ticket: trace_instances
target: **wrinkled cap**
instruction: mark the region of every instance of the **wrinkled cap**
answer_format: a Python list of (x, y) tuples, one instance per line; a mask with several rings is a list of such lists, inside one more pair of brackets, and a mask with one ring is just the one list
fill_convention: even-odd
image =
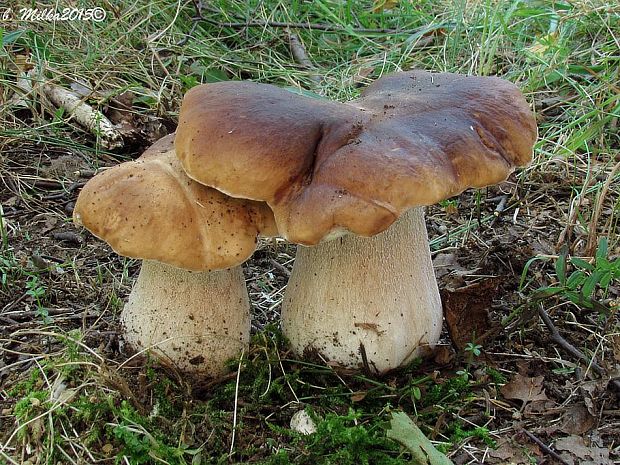
[(363, 91), (360, 98), (344, 104), (301, 96), (274, 86), (245, 82), (224, 82), (195, 87), (188, 92), (182, 104), (175, 144), (177, 154), (189, 176), (201, 183), (214, 187), (232, 196), (264, 201), (272, 208), (281, 235), (291, 241), (310, 246), (345, 231), (369, 237), (384, 230), (409, 208), (432, 204), (457, 194), (470, 187), (482, 187), (503, 181), (516, 167), (530, 162), (537, 133), (534, 117), (517, 86), (502, 79), (411, 71), (389, 75), (378, 80)]
[(271, 236), (277, 234), (271, 211), (265, 203), (232, 198), (214, 189), (200, 184), (186, 176), (174, 152), (174, 135), (168, 135), (148, 148), (138, 160), (120, 164), (97, 175), (85, 185), (78, 198), (73, 214), (75, 222), (84, 226), (96, 236), (105, 241), (120, 255), (136, 258), (154, 260), (187, 270), (202, 271), (232, 267), (245, 261), (254, 252), (258, 234)]

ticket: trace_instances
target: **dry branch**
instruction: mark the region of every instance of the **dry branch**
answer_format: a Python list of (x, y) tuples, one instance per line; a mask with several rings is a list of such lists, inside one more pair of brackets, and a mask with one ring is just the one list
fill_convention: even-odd
[(545, 454), (549, 455), (559, 462), (564, 465), (569, 465), (559, 454), (548, 446), (541, 440), (533, 434), (523, 428), (521, 431), (531, 440), (540, 447)]
[(94, 134), (100, 137), (102, 147), (109, 150), (115, 148), (122, 147), (123, 143), (122, 137), (111, 122), (100, 112), (94, 109), (71, 91), (55, 85), (47, 83), (41, 86), (44, 95), (57, 106), (64, 109), (75, 118), (78, 123), (86, 128)]
[(304, 68), (310, 72), (309, 77), (315, 84), (320, 85), (321, 81), (321, 78), (317, 71), (317, 69), (310, 59), (305, 48), (298, 35), (289, 29), (286, 30), (290, 46), (291, 52), (295, 61)]
[(594, 360), (589, 359), (586, 355), (567, 341), (560, 333), (545, 310), (539, 305), (538, 311), (539, 315), (550, 332), (551, 339), (555, 342), (567, 353), (591, 366), (593, 371), (597, 373), (600, 376), (609, 378), (616, 390), (616, 395), (620, 398), (620, 379), (614, 379), (609, 376), (606, 369), (597, 364)]

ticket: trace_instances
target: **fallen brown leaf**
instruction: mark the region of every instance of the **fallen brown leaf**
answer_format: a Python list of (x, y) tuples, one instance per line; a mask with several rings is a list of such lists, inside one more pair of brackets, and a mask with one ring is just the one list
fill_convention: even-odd
[(480, 342), (480, 338), (488, 332), (491, 326), (488, 312), (499, 285), (499, 279), (486, 279), (486, 280), (453, 290), (446, 288), (441, 291), (444, 313), (450, 337), (456, 348), (462, 350), (471, 342)]
[(559, 428), (562, 432), (569, 434), (581, 435), (591, 430), (596, 424), (596, 418), (590, 414), (587, 408), (583, 405), (576, 404), (568, 408), (562, 416), (562, 422)]
[(525, 403), (536, 401), (544, 401), (548, 399), (543, 386), (544, 376), (530, 377), (524, 376), (520, 374), (516, 374), (514, 378), (499, 390), (506, 399), (519, 400), (523, 401)]
[(584, 404), (588, 411), (592, 416), (597, 417), (599, 408), (599, 402), (607, 388), (608, 380), (604, 379), (600, 379), (596, 380), (581, 383), (579, 387), (584, 399)]
[[(567, 437), (558, 439), (554, 445), (555, 449), (559, 451), (567, 451), (561, 454), (562, 458), (571, 463), (585, 465), (613, 465), (614, 462), (609, 458), (609, 449), (598, 447), (594, 445), (587, 445), (585, 440), (581, 436), (572, 435)], [(575, 462), (575, 458), (580, 459)]]
[(434, 355), (433, 359), (435, 363), (441, 366), (449, 364), (454, 358), (455, 353), (451, 346), (446, 345), (442, 345), (435, 348)]
[(493, 465), (528, 465), (532, 463), (530, 457), (531, 455), (540, 456), (542, 455), (538, 447), (535, 444), (521, 443), (509, 437), (504, 437), (498, 440), (498, 447), (494, 450), (490, 450), (488, 455), (489, 459), (486, 463)]

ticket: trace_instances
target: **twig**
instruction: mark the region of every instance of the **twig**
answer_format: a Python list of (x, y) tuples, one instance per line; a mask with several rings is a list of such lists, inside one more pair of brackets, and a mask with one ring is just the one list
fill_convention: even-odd
[(545, 454), (549, 455), (561, 463), (565, 465), (569, 465), (569, 463), (564, 460), (559, 454), (548, 446), (537, 437), (525, 429), (520, 430), (531, 440), (540, 447)]
[[(64, 320), (80, 319), (78, 320), (96, 318), (101, 315), (96, 313), (81, 312), (76, 314), (74, 313), (68, 312), (62, 309), (47, 309), (48, 316), (57, 316)], [(26, 320), (30, 320), (34, 317), (38, 317), (41, 313), (37, 311), (25, 311), (21, 312), (11, 312), (0, 315), (3, 317), (12, 319), (16, 323)]]
[(69, 231), (63, 231), (57, 232), (52, 233), (52, 238), (59, 241), (70, 242), (79, 245), (83, 243), (83, 238), (79, 235), (73, 232)]
[(611, 379), (606, 370), (595, 362), (587, 357), (586, 355), (567, 341), (560, 333), (545, 310), (544, 310), (540, 304), (538, 310), (539, 315), (550, 332), (551, 339), (557, 343), (563, 350), (578, 359), (590, 365), (595, 372), (600, 376), (610, 378), (610, 381), (616, 389), (616, 393), (620, 398), (620, 379)]
[(286, 29), (292, 55), (295, 61), (308, 71), (313, 71), (309, 77), (315, 84), (320, 85), (321, 81), (321, 77), (319, 75), (315, 66), (310, 59), (305, 48), (298, 35), (289, 29)]
[[(373, 361), (369, 362), (365, 348), (364, 344), (361, 341), (359, 347), (359, 352), (362, 359), (362, 366), (364, 374), (371, 377), (375, 376), (380, 373)], [(372, 362), (372, 368), (371, 369), (371, 365)], [(374, 372), (372, 371), (374, 367)]]
[(274, 259), (273, 258), (269, 260), (270, 264), (274, 266), (274, 268), (275, 268), (284, 274), (285, 276), (290, 277), (291, 273), (286, 267), (278, 262)]
[(123, 141), (121, 136), (112, 123), (100, 112), (94, 109), (71, 91), (55, 85), (48, 83), (41, 86), (42, 92), (57, 106), (64, 109), (75, 118), (78, 123), (86, 128), (94, 134), (101, 138), (101, 144), (103, 148), (108, 149), (118, 148), (123, 146)]
[(73, 193), (77, 188), (82, 187), (87, 183), (84, 181), (76, 181), (71, 184), (65, 191), (59, 193), (47, 195), (47, 196), (42, 197), (43, 200), (54, 200), (64, 198), (69, 194)]
[(192, 20), (192, 24), (188, 33), (186, 33), (184, 37), (180, 41), (176, 43), (176, 46), (181, 47), (187, 43), (194, 33), (198, 25), (199, 21), (202, 17), (203, 5), (202, 0), (194, 0), (194, 7), (196, 11), (196, 15)]
[(7, 304), (0, 310), (0, 314), (4, 314), (4, 313), (9, 311), (12, 308), (18, 304), (27, 297), (29, 295), (25, 293), (20, 296), (20, 297), (13, 301)]
[(597, 247), (598, 237), (596, 232), (600, 214), (603, 206), (604, 201), (611, 183), (614, 179), (615, 175), (620, 168), (620, 162), (613, 167), (606, 180), (599, 194), (592, 218), (589, 224), (588, 238), (585, 251), (585, 255), (590, 256), (594, 256), (596, 247)]

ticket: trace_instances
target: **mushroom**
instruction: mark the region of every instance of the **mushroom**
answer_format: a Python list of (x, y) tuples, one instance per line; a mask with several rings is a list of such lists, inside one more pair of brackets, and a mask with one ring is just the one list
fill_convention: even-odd
[(136, 349), (151, 349), (161, 358), (166, 358), (183, 371), (192, 374), (217, 376), (225, 371), (225, 362), (239, 353), (249, 342), (250, 323), (248, 294), (240, 265), (255, 251), (258, 234), (275, 234), (272, 212), (264, 203), (231, 198), (216, 190), (197, 183), (186, 176), (174, 152), (174, 135), (168, 135), (148, 148), (138, 160), (120, 164), (97, 175), (85, 185), (78, 198), (74, 212), (74, 220), (108, 243), (119, 255), (143, 259), (140, 273), (121, 315), (126, 341)]
[(405, 364), (437, 343), (441, 331), (442, 309), (431, 261), (422, 207), (458, 194), (469, 187), (479, 188), (503, 181), (516, 167), (530, 162), (537, 126), (528, 105), (517, 87), (503, 79), (412, 71), (385, 76), (366, 88), (358, 99), (345, 103), (306, 98), (273, 86), (243, 82), (210, 84), (193, 88), (183, 100), (175, 148), (188, 176), (231, 196), (264, 201), (272, 208), (281, 237), (300, 245), (282, 307), (282, 325), (297, 354), (312, 349), (345, 366), (356, 367), (363, 363), (380, 373)]

